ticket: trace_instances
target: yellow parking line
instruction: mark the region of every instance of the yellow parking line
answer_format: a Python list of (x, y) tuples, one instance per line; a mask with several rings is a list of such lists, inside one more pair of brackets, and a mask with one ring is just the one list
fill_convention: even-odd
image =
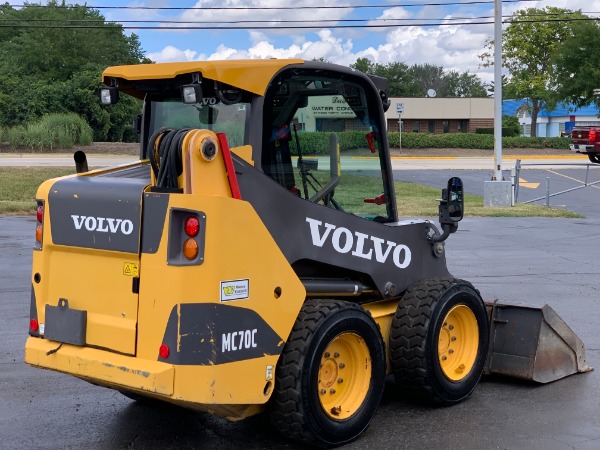
[[(546, 170), (549, 172), (554, 174), (571, 180), (583, 184), (581, 185), (585, 185), (585, 181), (579, 180), (575, 178), (556, 172), (552, 170)], [(588, 187), (590, 187), (598, 189), (600, 189), (600, 186), (594, 185), (592, 185)]]

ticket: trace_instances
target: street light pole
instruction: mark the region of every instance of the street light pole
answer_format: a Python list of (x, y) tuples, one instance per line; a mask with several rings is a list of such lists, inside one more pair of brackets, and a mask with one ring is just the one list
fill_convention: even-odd
[(501, 167), (502, 161), (502, 79), (501, 75), (502, 63), (502, 0), (495, 0), (494, 42), (494, 171), (493, 180), (502, 181), (502, 171)]

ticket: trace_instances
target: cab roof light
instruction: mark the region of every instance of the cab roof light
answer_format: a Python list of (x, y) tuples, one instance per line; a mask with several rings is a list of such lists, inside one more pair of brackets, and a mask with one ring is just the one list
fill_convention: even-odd
[(202, 101), (203, 94), (201, 84), (200, 73), (192, 73), (192, 84), (181, 85), (181, 92), (182, 102), (186, 104), (196, 104)]
[(119, 99), (119, 92), (117, 88), (113, 86), (108, 87), (101, 87), (99, 90), (99, 99), (101, 105), (111, 105), (117, 103)]

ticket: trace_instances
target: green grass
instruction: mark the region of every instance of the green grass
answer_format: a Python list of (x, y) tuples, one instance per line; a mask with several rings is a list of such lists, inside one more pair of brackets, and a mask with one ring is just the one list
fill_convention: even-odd
[(74, 173), (74, 168), (19, 168), (5, 167), (0, 169), (0, 214), (8, 214), (12, 215), (23, 214), (33, 214), (35, 210), (35, 197), (37, 189), (42, 182), (48, 179)]
[[(342, 174), (340, 182), (335, 191), (334, 199), (340, 203), (345, 210), (356, 214), (373, 215), (385, 214), (385, 206), (379, 206), (368, 203), (364, 203), (364, 199), (374, 197), (382, 192), (382, 182), (379, 178), (347, 174)], [(439, 198), (441, 197), (441, 188), (439, 189), (408, 182), (395, 182), (396, 199), (400, 217), (409, 217), (422, 216), (429, 217), (438, 215)], [(548, 208), (539, 205), (519, 204), (514, 207), (500, 208), (483, 207), (483, 197), (474, 195), (465, 194), (465, 216), (496, 217), (545, 217), (580, 218), (584, 216), (567, 210), (555, 208)], [(328, 175), (322, 171), (311, 171), (322, 184)], [(295, 170), (296, 180), (300, 182), (299, 172)]]
[[(34, 214), (35, 208), (35, 196), (38, 186), (46, 179), (75, 173), (73, 168), (0, 168), (0, 215)], [(380, 179), (357, 175), (343, 174), (334, 198), (347, 210), (359, 214), (385, 214), (385, 207), (364, 203), (364, 198), (374, 197), (382, 192), (382, 183)], [(438, 202), (441, 190), (412, 183), (395, 182), (399, 214), (403, 217), (434, 217), (438, 215)], [(511, 208), (483, 208), (483, 197), (465, 194), (465, 216), (507, 217), (546, 217), (579, 218), (583, 216), (567, 210), (543, 207), (538, 205), (525, 205), (521, 204)], [(316, 177), (321, 178), (323, 172), (315, 171)]]

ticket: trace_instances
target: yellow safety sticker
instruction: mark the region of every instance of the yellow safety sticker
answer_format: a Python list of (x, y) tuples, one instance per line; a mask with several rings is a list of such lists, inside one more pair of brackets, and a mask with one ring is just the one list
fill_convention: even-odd
[(123, 275), (127, 276), (138, 277), (139, 275), (139, 267), (137, 263), (133, 263), (127, 262), (123, 264)]

